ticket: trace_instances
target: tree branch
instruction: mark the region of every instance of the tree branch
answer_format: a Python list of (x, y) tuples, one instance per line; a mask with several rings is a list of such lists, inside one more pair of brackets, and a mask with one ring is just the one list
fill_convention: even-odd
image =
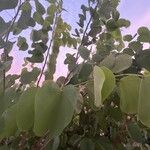
[(53, 43), (55, 35), (55, 32), (58, 20), (58, 12), (57, 10), (55, 17), (54, 25), (52, 33), (52, 38), (51, 38), (49, 46), (47, 52), (43, 67), (42, 68), (39, 78), (37, 82), (37, 87), (38, 87), (40, 82), (45, 69), (47, 62), (51, 47)]
[[(16, 13), (11, 23), (11, 24), (8, 29), (6, 33), (6, 37), (4, 39), (6, 38), (6, 45), (8, 43), (8, 39), (12, 28), (13, 27), (19, 13), (21, 7), (23, 3), (21, 3), (21, 0), (19, 1), (19, 5)], [(6, 79), (6, 71), (4, 68), (3, 73), (3, 95), (5, 93)], [(7, 60), (8, 53), (6, 49), (4, 47), (4, 62), (8, 61)]]
[[(92, 15), (90, 12), (91, 15), (89, 20), (84, 31), (81, 42), (80, 46), (83, 45), (84, 39), (90, 24), (92, 20)], [(64, 83), (65, 86), (66, 82), (68, 82), (68, 79), (73, 71), (78, 67), (76, 65), (68, 74)], [(79, 52), (77, 52), (76, 58), (75, 62), (76, 60), (76, 64), (79, 58)], [(96, 5), (94, 10), (96, 10), (98, 6), (99, 3), (96, 4), (98, 5)]]

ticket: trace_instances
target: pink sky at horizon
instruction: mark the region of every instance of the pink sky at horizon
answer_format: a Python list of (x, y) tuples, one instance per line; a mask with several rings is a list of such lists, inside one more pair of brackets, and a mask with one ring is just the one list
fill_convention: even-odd
[[(136, 33), (137, 29), (141, 26), (146, 26), (150, 28), (150, 0), (121, 0), (121, 2), (118, 8), (122, 18), (128, 19), (130, 20), (132, 24), (131, 25), (128, 29), (123, 29), (123, 33), (128, 33), (132, 34)], [(75, 29), (76, 25), (76, 21), (78, 21), (78, 14), (80, 10), (80, 5), (87, 2), (87, 0), (75, 0), (77, 1), (71, 0), (64, 0), (64, 6), (67, 11), (68, 9), (68, 14), (66, 11), (66, 15), (64, 15), (65, 20), (71, 24)], [(61, 54), (59, 54), (59, 56), (57, 64), (57, 68), (55, 76), (55, 78), (59, 76), (60, 74), (62, 75), (66, 75), (67, 73), (67, 67), (62, 66), (63, 60), (65, 57), (66, 52), (72, 52), (72, 50), (70, 50), (63, 48)], [(14, 64), (13, 65), (13, 69), (9, 72), (12, 73), (20, 73), (21, 69), (20, 71), (21, 63), (22, 61), (18, 59), (23, 59), (23, 57), (24, 53), (17, 53), (18, 49), (16, 49), (16, 53), (14, 53), (18, 60), (15, 60)], [(19, 56), (16, 56), (17, 55)]]

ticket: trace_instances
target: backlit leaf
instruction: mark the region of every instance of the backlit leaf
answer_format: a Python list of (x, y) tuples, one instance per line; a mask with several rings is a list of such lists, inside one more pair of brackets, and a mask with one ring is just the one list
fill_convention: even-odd
[(35, 118), (34, 131), (36, 135), (41, 136), (47, 131), (49, 131), (52, 138), (53, 137), (60, 135), (64, 128), (68, 125), (72, 118), (76, 105), (77, 97), (77, 92), (76, 90), (72, 85), (64, 87), (61, 91), (57, 84), (51, 81), (47, 81), (37, 92), (35, 102)]
[(138, 109), (138, 105), (139, 93), (139, 89), (141, 80), (138, 76), (134, 75), (130, 76), (128, 76), (121, 79), (119, 84), (120, 96), (120, 106), (122, 111), (126, 113), (130, 113), (133, 114), (137, 113)]
[(2, 115), (0, 123), (1, 128), (0, 131), (0, 137), (5, 138), (3, 137), (8, 137), (12, 136), (16, 133), (17, 129), (16, 118), (16, 112), (17, 104), (16, 104), (12, 106), (5, 111)]
[(94, 79), (94, 90), (95, 102), (95, 106), (98, 107), (102, 106), (102, 90), (105, 79), (105, 75), (103, 71), (100, 67), (96, 66), (95, 65), (93, 73)]
[(102, 71), (103, 70), (105, 77), (105, 79), (102, 90), (102, 101), (103, 101), (110, 95), (113, 90), (115, 86), (115, 77), (112, 71), (105, 67), (101, 67)]
[(138, 119), (145, 125), (149, 127), (150, 127), (150, 118), (149, 114), (150, 106), (150, 100), (149, 102), (150, 94), (149, 90), (150, 88), (150, 76), (147, 76), (143, 78), (141, 82), (140, 89), (139, 99), (138, 112)]
[(37, 89), (38, 88), (33, 87), (32, 88), (28, 88), (27, 90), (23, 92), (19, 99), (17, 107), (17, 125), (19, 129), (24, 131), (27, 130), (31, 129), (33, 127), (34, 121), (34, 110), (35, 96)]

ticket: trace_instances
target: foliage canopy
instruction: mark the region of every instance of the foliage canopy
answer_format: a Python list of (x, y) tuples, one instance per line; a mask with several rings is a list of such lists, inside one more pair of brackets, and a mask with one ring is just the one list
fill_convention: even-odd
[[(150, 44), (150, 30), (146, 27), (140, 27), (135, 35), (122, 35), (121, 30), (130, 26), (130, 21), (120, 17), (120, 14), (117, 9), (120, 0), (88, 0), (88, 5), (82, 4), (77, 25), (78, 27), (74, 29), (63, 19), (62, 15), (65, 10), (62, 0), (45, 0), (47, 4), (46, 6), (39, 0), (0, 0), (0, 12), (9, 10), (10, 11), (16, 10), (12, 20), (8, 21), (4, 17), (0, 16), (0, 149), (10, 150), (67, 150), (116, 150), (146, 150), (150, 149), (150, 118), (149, 114), (150, 104), (150, 71), (150, 49), (144, 49), (144, 43)], [(58, 56), (62, 47), (76, 49), (76, 54), (67, 53), (63, 63), (68, 67), (68, 73), (67, 77), (61, 76), (56, 80), (54, 78)], [(20, 74), (9, 74), (14, 57), (10, 55), (13, 47), (17, 47), (23, 54), (29, 53), (24, 59), (24, 63)], [(23, 32), (30, 33), (30, 39), (24, 36)], [(43, 64), (42, 68), (37, 64)]]

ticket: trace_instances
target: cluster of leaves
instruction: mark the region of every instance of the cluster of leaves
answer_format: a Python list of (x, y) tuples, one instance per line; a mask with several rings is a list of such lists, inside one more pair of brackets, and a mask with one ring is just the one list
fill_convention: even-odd
[[(44, 6), (41, 1), (37, 0), (32, 1), (12, 0), (0, 0), (0, 11), (16, 9), (16, 13), (14, 17), (11, 21), (7, 22), (0, 16), (0, 47), (1, 51), (0, 66), (0, 149), (20, 149), (18, 150), (26, 149), (77, 150), (102, 150), (116, 149), (119, 150), (148, 150), (150, 143), (150, 117), (148, 116), (150, 105), (149, 99), (150, 95), (149, 91), (150, 85), (150, 49), (144, 49), (144, 43), (150, 44), (150, 30), (146, 27), (140, 27), (135, 35), (126, 35), (122, 36), (121, 30), (130, 26), (130, 22), (120, 17), (117, 7), (120, 1), (118, 0), (88, 0), (88, 6), (81, 5), (82, 12), (79, 15), (78, 27), (74, 31), (73, 35), (71, 26), (63, 20), (62, 15), (64, 9), (62, 0), (46, 0), (47, 6)], [(57, 59), (61, 46), (76, 49), (78, 53), (72, 54), (67, 53), (64, 62), (68, 67), (68, 73), (67, 77), (60, 76), (55, 82), (53, 76), (56, 70)], [(10, 52), (15, 44), (20, 51), (27, 51), (31, 56), (26, 58), (20, 75), (13, 74), (9, 74), (13, 60)], [(23, 30), (30, 32), (30, 37), (31, 41), (22, 35)], [(36, 63), (41, 63), (45, 63), (41, 69), (37, 68)], [(10, 36), (18, 36), (16, 41), (12, 41)], [(45, 76), (45, 80), (41, 86), (40, 82), (43, 76)], [(47, 63), (47, 69), (44, 68)], [(79, 63), (79, 58), (82, 58)]]

